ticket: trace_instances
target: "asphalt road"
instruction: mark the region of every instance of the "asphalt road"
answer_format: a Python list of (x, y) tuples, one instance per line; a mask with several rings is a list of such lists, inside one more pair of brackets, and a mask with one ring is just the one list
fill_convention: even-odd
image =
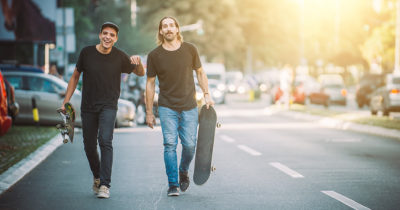
[[(153, 130), (146, 127), (140, 127), (117, 129), (114, 136), (114, 161), (111, 192), (111, 199), (97, 199), (91, 192), (92, 178), (83, 149), (81, 134), (77, 134), (75, 143), (61, 146), (41, 164), (14, 186), (0, 196), (0, 209), (352, 209), (398, 209), (400, 205), (400, 141), (391, 139), (352, 132), (323, 128), (312, 122), (297, 120), (283, 116), (266, 106), (265, 102), (248, 103), (237, 96), (229, 99), (227, 104), (215, 106), (222, 126), (217, 131), (214, 149), (213, 163), (217, 170), (211, 176), (208, 182), (202, 186), (197, 186), (192, 183), (187, 192), (183, 193), (178, 197), (166, 197), (167, 183), (163, 160), (162, 134), (159, 127)], [(190, 173), (192, 177), (193, 168), (192, 164)]]

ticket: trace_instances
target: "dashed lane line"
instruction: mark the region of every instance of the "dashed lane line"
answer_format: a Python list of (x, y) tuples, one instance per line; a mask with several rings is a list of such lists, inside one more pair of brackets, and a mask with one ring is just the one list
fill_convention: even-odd
[(304, 176), (297, 172), (282, 164), (278, 162), (270, 162), (272, 163), (268, 163), (272, 166), (276, 168), (285, 173), (293, 178), (304, 178)]
[(260, 156), (261, 154), (261, 153), (251, 148), (244, 145), (237, 145), (238, 148), (250, 154), (251, 155), (256, 156)]
[(226, 135), (219, 135), (219, 139), (220, 139), (226, 142), (231, 143), (235, 142), (235, 139), (232, 138)]
[(337, 200), (350, 207), (354, 209), (361, 210), (369, 210), (371, 209), (360, 204), (349, 198), (345, 197), (345, 196), (338, 193), (334, 191), (320, 191), (323, 193)]

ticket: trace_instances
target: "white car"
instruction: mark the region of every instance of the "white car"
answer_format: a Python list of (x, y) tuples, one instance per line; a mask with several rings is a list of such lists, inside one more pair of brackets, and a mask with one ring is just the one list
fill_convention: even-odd
[[(19, 71), (8, 72), (3, 72), (3, 75), (15, 89), (15, 99), (18, 103), (20, 107), (19, 113), (14, 123), (21, 124), (34, 124), (32, 112), (32, 99), (34, 99), (39, 112), (39, 123), (42, 125), (53, 125), (60, 123), (61, 119), (59, 115), (56, 111), (62, 104), (66, 91), (68, 85), (65, 81), (54, 76), (42, 73), (35, 73)], [(120, 99), (118, 101), (118, 110), (116, 120), (116, 127), (125, 126), (131, 126), (135, 116), (135, 107), (131, 102)], [(78, 90), (76, 90), (70, 100), (70, 102), (74, 107), (76, 116), (75, 125), (80, 128), (82, 124), (81, 121), (80, 110), (82, 93)]]

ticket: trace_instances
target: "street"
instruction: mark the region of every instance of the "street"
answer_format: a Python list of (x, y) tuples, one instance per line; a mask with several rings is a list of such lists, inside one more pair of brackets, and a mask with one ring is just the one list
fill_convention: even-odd
[[(282, 115), (263, 100), (252, 103), (247, 102), (245, 96), (229, 96), (225, 105), (216, 105), (217, 114), (222, 127), (217, 129), (215, 139), (213, 161), (216, 171), (212, 173), (209, 180), (202, 186), (195, 185), (192, 180), (189, 189), (177, 197), (167, 197), (167, 181), (163, 159), (163, 150), (161, 129), (159, 125), (153, 130), (144, 126), (116, 129), (114, 135), (114, 160), (110, 199), (101, 200), (95, 197), (91, 190), (92, 178), (88, 163), (83, 149), (82, 134), (78, 132), (74, 143), (61, 146), (41, 164), (19, 182), (0, 196), (0, 209), (353, 209), (397, 209), (400, 205), (400, 141), (392, 139), (353, 132), (324, 128), (311, 121), (297, 120)], [(189, 174), (193, 175), (193, 160)], [(178, 146), (178, 158), (182, 149)]]

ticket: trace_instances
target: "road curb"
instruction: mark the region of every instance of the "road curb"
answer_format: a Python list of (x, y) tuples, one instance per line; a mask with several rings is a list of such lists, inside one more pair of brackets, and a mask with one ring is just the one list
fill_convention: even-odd
[(15, 164), (6, 171), (0, 175), (0, 194), (1, 194), (12, 186), (21, 179), (38, 165), (50, 155), (54, 151), (62, 144), (62, 138), (60, 133), (54, 137), (48, 142), (40, 147), (38, 149), (22, 160)]
[(344, 130), (349, 130), (359, 132), (376, 135), (385, 137), (394, 138), (400, 140), (400, 131), (398, 130), (374, 126), (355, 123), (345, 121), (332, 118), (324, 117), (313, 115), (292, 111), (286, 111), (281, 113), (285, 116), (293, 118), (300, 119), (315, 121), (320, 125), (324, 127), (337, 129)]

